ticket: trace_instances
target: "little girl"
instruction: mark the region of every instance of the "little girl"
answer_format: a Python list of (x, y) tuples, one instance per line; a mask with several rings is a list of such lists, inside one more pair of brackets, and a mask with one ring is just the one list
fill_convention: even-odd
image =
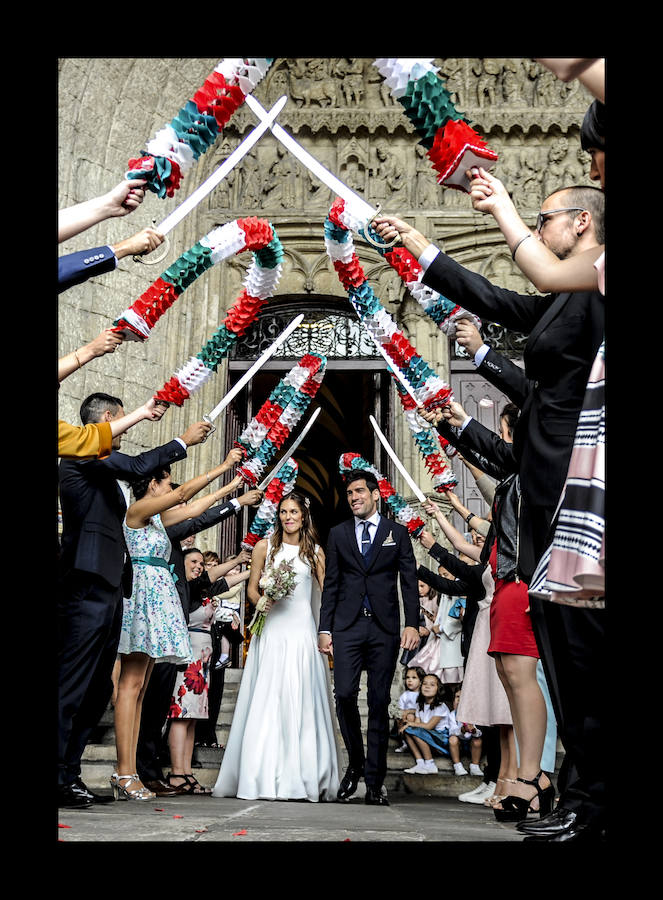
[(417, 708), (413, 722), (406, 724), (403, 733), (415, 760), (415, 766), (403, 771), (410, 774), (431, 774), (438, 771), (432, 756), (432, 748), (444, 756), (449, 756), (449, 738), (450, 710), (446, 703), (446, 689), (437, 675), (428, 673), (423, 679), (417, 702)]
[[(420, 606), (419, 627), (420, 642), (418, 648), (411, 650), (404, 650), (400, 659), (401, 664), (405, 666), (412, 664), (413, 658), (420, 653), (429, 640), (433, 641), (434, 635), (431, 634), (438, 612), (439, 600), (437, 591), (424, 581), (418, 580), (418, 590)], [(420, 666), (427, 672), (432, 668), (415, 660), (414, 666)]]
[[(476, 725), (458, 722), (456, 714), (461, 695), (461, 690), (459, 686), (454, 693), (453, 708), (450, 713), (449, 720), (449, 749), (454, 768), (454, 773), (461, 776), (470, 774), (483, 777), (483, 772), (479, 765), (482, 749), (482, 732)], [(471, 759), (469, 774), (460, 760), (461, 750), (469, 752)]]
[[(407, 713), (415, 711), (422, 681), (425, 676), (425, 671), (419, 667), (414, 667), (405, 669), (404, 678), (405, 691), (400, 696), (398, 700), (398, 706), (401, 713), (395, 717), (395, 726), (399, 734), (404, 730), (406, 720), (408, 717)], [(403, 739), (400, 747), (398, 747), (395, 752), (403, 752), (409, 748), (407, 744)]]

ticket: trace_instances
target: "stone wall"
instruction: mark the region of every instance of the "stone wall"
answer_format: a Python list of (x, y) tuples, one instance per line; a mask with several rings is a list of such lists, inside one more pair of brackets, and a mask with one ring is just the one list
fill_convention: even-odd
[[(466, 194), (440, 188), (403, 108), (391, 98), (370, 59), (318, 58), (276, 59), (254, 94), (267, 109), (284, 93), (290, 98), (278, 121), (324, 164), (373, 204), (406, 218), (461, 263), (503, 285), (524, 292), (533, 290), (515, 267), (492, 218), (473, 212)], [(325, 253), (322, 226), (333, 196), (267, 134), (228, 178), (169, 235), (170, 251), (162, 264), (146, 265), (125, 257), (116, 270), (68, 291), (59, 297), (59, 355), (92, 339), (138, 297), (173, 260), (215, 226), (248, 214), (270, 219), (284, 244), (286, 256), (277, 295), (301, 296), (303, 305), (314, 296), (345, 296)], [(69, 58), (59, 60), (59, 199), (60, 209), (101, 194), (122, 180), (128, 162), (183, 105), (215, 67), (218, 59)], [(564, 85), (530, 59), (437, 59), (456, 104), (501, 157), (494, 171), (508, 186), (525, 220), (532, 223), (542, 199), (555, 188), (575, 183), (588, 183), (589, 158), (579, 146), (579, 127), (591, 98), (579, 84)], [(240, 258), (213, 268), (192, 285), (157, 324), (147, 343), (125, 343), (118, 351), (86, 366), (63, 382), (59, 396), (60, 416), (77, 424), (79, 402), (94, 390), (120, 395), (128, 412), (144, 401), (208, 340), (239, 293), (246, 264)], [(107, 221), (59, 246), (60, 254), (116, 241), (161, 220), (218, 166), (256, 122), (249, 108), (239, 109), (216, 144), (185, 177), (174, 199), (160, 200), (151, 192), (133, 215)], [(406, 293), (397, 275), (370, 247), (360, 247), (360, 257), (374, 290), (425, 359), (447, 380), (452, 347)], [(222, 396), (226, 373), (224, 364), (217, 373), (216, 390), (205, 390), (205, 405), (196, 394), (181, 408), (172, 407), (157, 426), (142, 422), (125, 436), (122, 450), (134, 454), (178, 435)], [(427, 475), (404, 424), (394, 437), (396, 449), (424, 490), (430, 486)], [(210, 438), (177, 471), (182, 481), (218, 461), (223, 444)]]

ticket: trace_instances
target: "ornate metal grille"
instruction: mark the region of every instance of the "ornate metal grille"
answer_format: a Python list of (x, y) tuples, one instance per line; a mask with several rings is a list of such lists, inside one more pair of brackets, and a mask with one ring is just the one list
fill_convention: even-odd
[(347, 303), (339, 302), (337, 298), (326, 298), (325, 302), (291, 301), (277, 305), (272, 302), (267, 310), (236, 345), (232, 354), (234, 360), (255, 359), (269, 346), (295, 315), (304, 312), (305, 318), (301, 324), (275, 353), (273, 358), (300, 358), (307, 353), (320, 353), (331, 359), (381, 358), (370, 336), (366, 333), (354, 311)]

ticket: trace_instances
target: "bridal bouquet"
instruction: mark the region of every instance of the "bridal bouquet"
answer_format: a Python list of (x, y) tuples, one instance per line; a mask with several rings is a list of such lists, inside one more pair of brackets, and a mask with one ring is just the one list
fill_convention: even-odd
[(252, 635), (261, 635), (266, 617), (265, 607), (268, 597), (274, 603), (284, 599), (289, 596), (295, 586), (296, 576), (292, 561), (283, 559), (277, 566), (268, 568), (260, 578), (259, 587), (263, 589), (264, 594), (256, 605), (256, 610), (248, 628)]

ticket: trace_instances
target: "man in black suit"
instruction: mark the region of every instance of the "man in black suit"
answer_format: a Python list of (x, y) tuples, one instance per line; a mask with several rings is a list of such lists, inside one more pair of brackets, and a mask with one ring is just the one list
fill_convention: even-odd
[[(160, 759), (163, 750), (162, 731), (167, 719), (177, 673), (177, 665), (170, 663), (161, 663), (154, 667), (143, 700), (140, 729), (137, 747), (137, 761), (138, 775), (145, 786), (159, 796), (167, 796), (179, 793), (177, 789), (166, 783)], [(256, 506), (263, 496), (260, 491), (253, 489), (205, 511), (202, 515), (182, 522), (166, 529), (172, 545), (170, 563), (177, 578), (176, 584), (186, 622), (189, 622), (191, 594), (191, 583), (186, 574), (181, 542), (187, 538), (217, 525), (247, 505)], [(231, 450), (227, 458), (231, 465), (243, 458), (242, 450)], [(207, 575), (197, 580), (196, 589), (201, 590), (200, 584), (209, 586)], [(228, 588), (220, 585), (211, 590), (210, 595), (224, 591)]]
[[(399, 523), (387, 519), (378, 513), (379, 489), (371, 473), (357, 470), (346, 478), (346, 496), (354, 517), (331, 529), (326, 551), (326, 571), (322, 594), (319, 631), (319, 652), (334, 656), (334, 681), (337, 716), (349, 758), (349, 765), (337, 794), (338, 800), (347, 800), (355, 792), (361, 776), (366, 780), (366, 804), (389, 805), (382, 787), (387, 768), (390, 693), (399, 647), (411, 650), (418, 646), (419, 601), (415, 558), (407, 529)], [(364, 749), (357, 699), (362, 668), (368, 671), (368, 724), (366, 753)], [(400, 637), (399, 576), (404, 612), (404, 629)]]
[[(101, 799), (88, 790), (80, 779), (81, 758), (91, 731), (98, 724), (112, 693), (112, 671), (116, 656), (123, 611), (123, 596), (131, 596), (132, 569), (123, 534), (122, 524), (127, 506), (127, 495), (117, 481), (131, 479), (186, 457), (188, 447), (201, 442), (211, 427), (206, 422), (198, 422), (189, 427), (183, 435), (162, 446), (133, 457), (120, 453), (121, 436), (115, 437), (111, 454), (104, 459), (81, 460), (65, 459), (59, 465), (60, 501), (63, 525), (60, 551), (58, 585), (58, 805), (62, 807), (86, 806)], [(97, 393), (89, 396), (82, 404), (80, 414), (82, 423), (110, 421), (124, 416), (122, 401), (107, 394)]]
[[(519, 527), (519, 574), (528, 583), (550, 539), (550, 529), (568, 470), (575, 433), (591, 366), (604, 335), (605, 300), (599, 291), (579, 291), (530, 296), (499, 288), (453, 261), (418, 232), (398, 220), (388, 218), (377, 229), (387, 241), (397, 233), (425, 270), (422, 282), (480, 317), (528, 335), (523, 357), (531, 388), (524, 401), (511, 448), (500, 448), (502, 454), (513, 452), (514, 469), (519, 471), (522, 499)], [(531, 597), (531, 617), (560, 733), (569, 760), (568, 772), (581, 773), (573, 803), (582, 814), (567, 810), (569, 800), (550, 828), (560, 830), (551, 839), (581, 839), (599, 832), (604, 825), (605, 754), (600, 748), (600, 709), (579, 708), (579, 683), (589, 683), (604, 642), (606, 617), (601, 609), (576, 609)], [(544, 199), (537, 223), (537, 236), (560, 259), (569, 258), (604, 244), (604, 196), (601, 190), (589, 186), (565, 188)], [(473, 420), (466, 423), (463, 435), (481, 453), (490, 457), (485, 431)], [(498, 361), (487, 356), (483, 361), (485, 378), (498, 385), (504, 372)]]

